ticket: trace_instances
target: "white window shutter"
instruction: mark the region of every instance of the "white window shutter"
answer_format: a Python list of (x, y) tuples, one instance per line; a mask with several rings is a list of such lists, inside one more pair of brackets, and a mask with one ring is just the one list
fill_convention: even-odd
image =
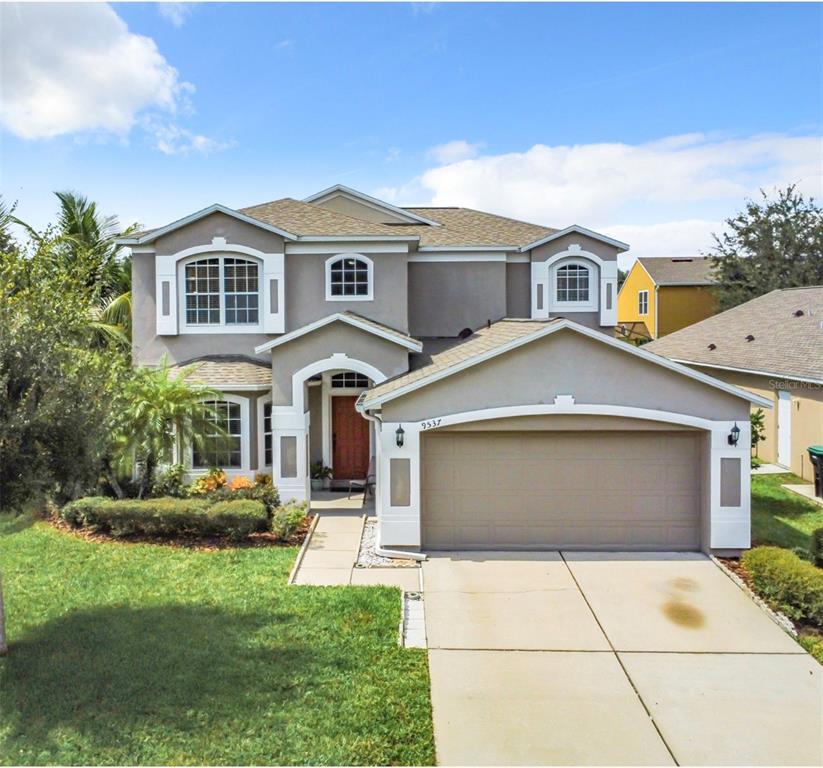
[(549, 292), (548, 269), (545, 262), (531, 262), (531, 319), (537, 319), (548, 318), (550, 301)]
[(177, 335), (178, 331), (177, 320), (177, 285), (176, 264), (174, 256), (157, 255), (155, 264), (156, 268), (156, 328), (157, 335)]
[(263, 273), (262, 290), (263, 296), (262, 307), (263, 311), (262, 324), (264, 333), (271, 334), (285, 333), (285, 257), (283, 253), (271, 253), (263, 255)]

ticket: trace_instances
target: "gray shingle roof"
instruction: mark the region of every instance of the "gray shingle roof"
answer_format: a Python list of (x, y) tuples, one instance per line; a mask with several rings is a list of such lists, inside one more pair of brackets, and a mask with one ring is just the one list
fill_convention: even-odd
[(658, 286), (675, 285), (711, 285), (714, 281), (711, 275), (711, 259), (707, 257), (679, 258), (658, 258), (639, 258), (638, 260), (646, 270)]
[(260, 387), (272, 385), (272, 373), (269, 365), (255, 362), (235, 356), (215, 356), (191, 361), (172, 367), (172, 371), (177, 371), (191, 364), (197, 367), (187, 380), (191, 383), (205, 385), (216, 389), (229, 390), (234, 386), (246, 387), (251, 386)]
[(672, 359), (775, 374), (791, 378), (804, 378), (823, 381), (823, 286), (776, 290), (645, 345), (644, 349)]
[(477, 331), (460, 343), (456, 343), (439, 352), (432, 354), (428, 364), (386, 381), (368, 391), (364, 399), (365, 407), (370, 407), (374, 400), (408, 385), (422, 380), (492, 351), (507, 344), (546, 328), (550, 324), (559, 322), (559, 319), (547, 320), (534, 320), (504, 319)]

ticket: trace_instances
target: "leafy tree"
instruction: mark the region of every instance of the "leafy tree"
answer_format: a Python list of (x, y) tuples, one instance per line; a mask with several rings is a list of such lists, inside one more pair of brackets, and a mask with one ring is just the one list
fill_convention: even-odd
[(761, 201), (747, 201), (744, 210), (726, 221), (727, 232), (713, 235), (715, 244), (711, 253), (713, 273), (717, 283), (715, 290), (720, 310), (725, 310), (776, 289), (823, 284), (823, 209), (811, 198), (807, 199), (793, 185), (777, 192), (776, 198), (771, 198), (761, 189)]
[(758, 408), (755, 412), (750, 413), (751, 435), (751, 447), (755, 452), (756, 457), (758, 454), (758, 443), (765, 439), (765, 414), (762, 408)]
[(64, 500), (95, 486), (100, 452), (107, 441), (105, 428), (117, 382), (128, 369), (124, 356), (94, 350), (92, 331), (88, 323), (88, 293), (85, 286), (91, 266), (80, 260), (68, 271), (54, 255), (57, 240), (43, 235), (30, 254), (22, 249), (0, 254), (0, 456), (0, 509), (16, 510), (48, 495)]
[(114, 410), (112, 432), (114, 439), (114, 451), (122, 468), (135, 461), (141, 469), (139, 497), (152, 486), (154, 471), (158, 464), (172, 455), (176, 443), (201, 447), (206, 433), (225, 438), (225, 433), (214, 424), (218, 414), (203, 401), (222, 399), (221, 393), (213, 389), (191, 385), (187, 380), (198, 367), (195, 363), (172, 372), (165, 356), (157, 368), (138, 368), (122, 389), (119, 404)]

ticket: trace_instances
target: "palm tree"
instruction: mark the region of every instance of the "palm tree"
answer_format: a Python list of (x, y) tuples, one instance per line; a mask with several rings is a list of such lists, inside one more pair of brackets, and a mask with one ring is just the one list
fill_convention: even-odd
[(117, 411), (112, 432), (115, 439), (115, 452), (122, 470), (136, 461), (141, 468), (139, 496), (142, 497), (151, 485), (155, 468), (162, 461), (173, 454), (175, 446), (190, 445), (201, 447), (206, 436), (225, 436), (225, 432), (220, 428), (217, 410), (208, 405), (208, 401), (222, 399), (222, 394), (214, 389), (189, 383), (188, 378), (200, 367), (196, 363), (178, 369), (171, 367), (165, 355), (157, 368), (136, 368), (131, 379), (124, 388), (121, 406)]

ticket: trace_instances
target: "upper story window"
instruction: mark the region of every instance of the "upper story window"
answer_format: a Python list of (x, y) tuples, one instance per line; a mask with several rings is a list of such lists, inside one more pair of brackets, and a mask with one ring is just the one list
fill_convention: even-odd
[(187, 326), (210, 325), (259, 325), (260, 300), (258, 265), (254, 260), (229, 256), (209, 256), (186, 263), (184, 268), (185, 302), (185, 322)]
[(638, 292), (638, 314), (647, 316), (648, 312), (649, 290), (642, 290)]
[(553, 269), (552, 276), (553, 289), (552, 304), (555, 310), (596, 310), (595, 270), (594, 265), (579, 261), (562, 262)]
[(229, 468), (240, 468), (242, 464), (242, 452), (241, 448), (242, 428), (241, 407), (239, 403), (222, 400), (218, 401), (207, 401), (203, 404), (207, 406), (207, 423), (214, 425), (213, 429), (207, 429), (200, 445), (193, 448), (192, 465), (194, 469), (206, 469), (214, 467)]
[(345, 254), (332, 257), (326, 261), (326, 301), (361, 301), (373, 299), (373, 264), (371, 260), (364, 256), (357, 254)]

